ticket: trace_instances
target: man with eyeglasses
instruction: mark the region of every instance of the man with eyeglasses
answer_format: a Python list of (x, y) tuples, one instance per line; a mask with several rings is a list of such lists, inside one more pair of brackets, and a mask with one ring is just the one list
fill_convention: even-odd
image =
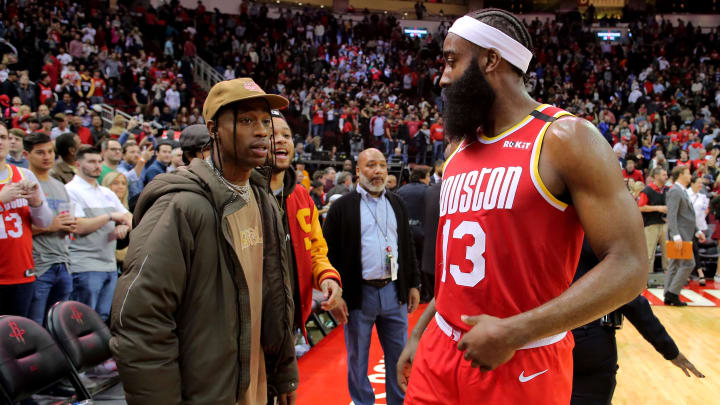
[(118, 167), (122, 160), (122, 145), (116, 140), (107, 139), (102, 142), (101, 147), (101, 152), (103, 160), (102, 170), (97, 182), (101, 184), (103, 179), (107, 174), (118, 170)]

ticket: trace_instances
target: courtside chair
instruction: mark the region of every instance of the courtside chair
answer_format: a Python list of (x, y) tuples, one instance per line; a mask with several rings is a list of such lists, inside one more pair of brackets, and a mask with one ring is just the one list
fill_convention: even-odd
[[(338, 326), (338, 322), (331, 313), (323, 310), (321, 304), (324, 299), (323, 293), (317, 290), (313, 290), (312, 311), (306, 324), (306, 325), (311, 322), (318, 328), (324, 338), (330, 331), (327, 326), (322, 320), (319, 315), (324, 314), (328, 317), (333, 325), (333, 328)], [(317, 342), (312, 337), (308, 330), (307, 337), (308, 343), (312, 348)]]
[[(82, 303), (74, 301), (59, 302), (52, 306), (48, 313), (47, 327), (51, 334), (62, 350), (73, 368), (78, 373), (83, 372), (103, 363), (112, 357), (109, 346), (111, 335), (107, 325), (93, 309)], [(108, 395), (101, 395), (110, 388), (119, 385), (119, 377), (112, 377), (99, 382), (97, 388), (89, 391), (94, 399), (122, 399), (123, 395), (121, 390), (114, 390), (120, 393), (109, 398), (102, 398)]]
[(0, 398), (5, 403), (14, 403), (30, 397), (34, 394), (57, 383), (64, 378), (68, 378), (75, 389), (78, 400), (90, 399), (90, 395), (80, 382), (79, 378), (50, 334), (40, 325), (29, 319), (16, 316), (0, 316)]

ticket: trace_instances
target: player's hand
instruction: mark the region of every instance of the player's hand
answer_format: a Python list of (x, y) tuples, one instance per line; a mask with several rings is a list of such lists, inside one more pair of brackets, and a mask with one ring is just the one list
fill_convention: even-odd
[(698, 232), (697, 238), (700, 243), (704, 243), (706, 241), (706, 237), (704, 233), (702, 232)]
[(332, 279), (326, 279), (321, 283), (321, 287), (324, 297), (326, 300), (321, 303), (321, 308), (326, 311), (329, 311), (335, 308), (339, 304), (339, 300), (342, 295), (342, 289), (339, 285), (336, 280)]
[(667, 214), (667, 206), (658, 206), (658, 207), (657, 211), (661, 213)]
[(461, 318), (464, 323), (472, 325), (472, 329), (463, 335), (457, 346), (459, 350), (464, 352), (464, 358), (471, 362), (472, 367), (478, 367), (483, 371), (489, 371), (494, 369), (511, 359), (515, 352), (519, 347), (512, 343), (513, 333), (505, 324), (503, 319), (487, 315), (470, 316), (462, 315)]
[(293, 391), (289, 393), (279, 394), (277, 398), (277, 404), (280, 405), (294, 405), (296, 404), (297, 392)]
[(0, 202), (7, 203), (15, 200), (21, 198), (23, 191), (21, 185), (18, 183), (10, 183), (5, 186), (0, 192)]
[(338, 305), (333, 309), (330, 312), (341, 325), (347, 323), (348, 318), (349, 316), (349, 312), (346, 303), (342, 297), (338, 298), (339, 302)]
[(420, 294), (418, 288), (412, 288), (409, 290), (408, 303), (408, 307), (407, 309), (409, 314), (415, 311), (417, 308), (419, 304), (420, 298)]
[(396, 371), (398, 384), (403, 392), (406, 392), (410, 374), (416, 351), (419, 343), (419, 339), (414, 337), (411, 334), (398, 360)]
[(682, 353), (679, 353), (677, 357), (671, 360), (672, 363), (683, 371), (687, 377), (691, 377), (690, 373), (694, 374), (697, 378), (705, 378), (705, 375), (700, 372)]

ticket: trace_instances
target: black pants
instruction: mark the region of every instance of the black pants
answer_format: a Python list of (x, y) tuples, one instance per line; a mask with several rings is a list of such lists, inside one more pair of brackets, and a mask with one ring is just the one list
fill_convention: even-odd
[(24, 317), (27, 317), (29, 313), (34, 291), (34, 282), (30, 283), (9, 285), (0, 285), (0, 315), (12, 315)]
[(573, 351), (574, 369), (571, 405), (610, 405), (616, 384), (617, 362), (617, 349), (614, 329), (598, 326), (574, 329), (575, 346)]

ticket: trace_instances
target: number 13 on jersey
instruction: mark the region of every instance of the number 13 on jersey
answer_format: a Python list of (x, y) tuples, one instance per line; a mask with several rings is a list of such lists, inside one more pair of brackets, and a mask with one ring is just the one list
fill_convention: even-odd
[(451, 220), (446, 220), (442, 230), (442, 269), (441, 282), (445, 282), (448, 266), (451, 275), (457, 285), (469, 287), (475, 287), (485, 276), (485, 260), (484, 255), (486, 247), (486, 235), (479, 223), (472, 221), (462, 221), (452, 232), (452, 236), (453, 240), (461, 240), (467, 235), (471, 235), (474, 239), (474, 244), (465, 247), (465, 259), (472, 263), (472, 272), (463, 272), (458, 264), (448, 263), (448, 244), (452, 227)]

